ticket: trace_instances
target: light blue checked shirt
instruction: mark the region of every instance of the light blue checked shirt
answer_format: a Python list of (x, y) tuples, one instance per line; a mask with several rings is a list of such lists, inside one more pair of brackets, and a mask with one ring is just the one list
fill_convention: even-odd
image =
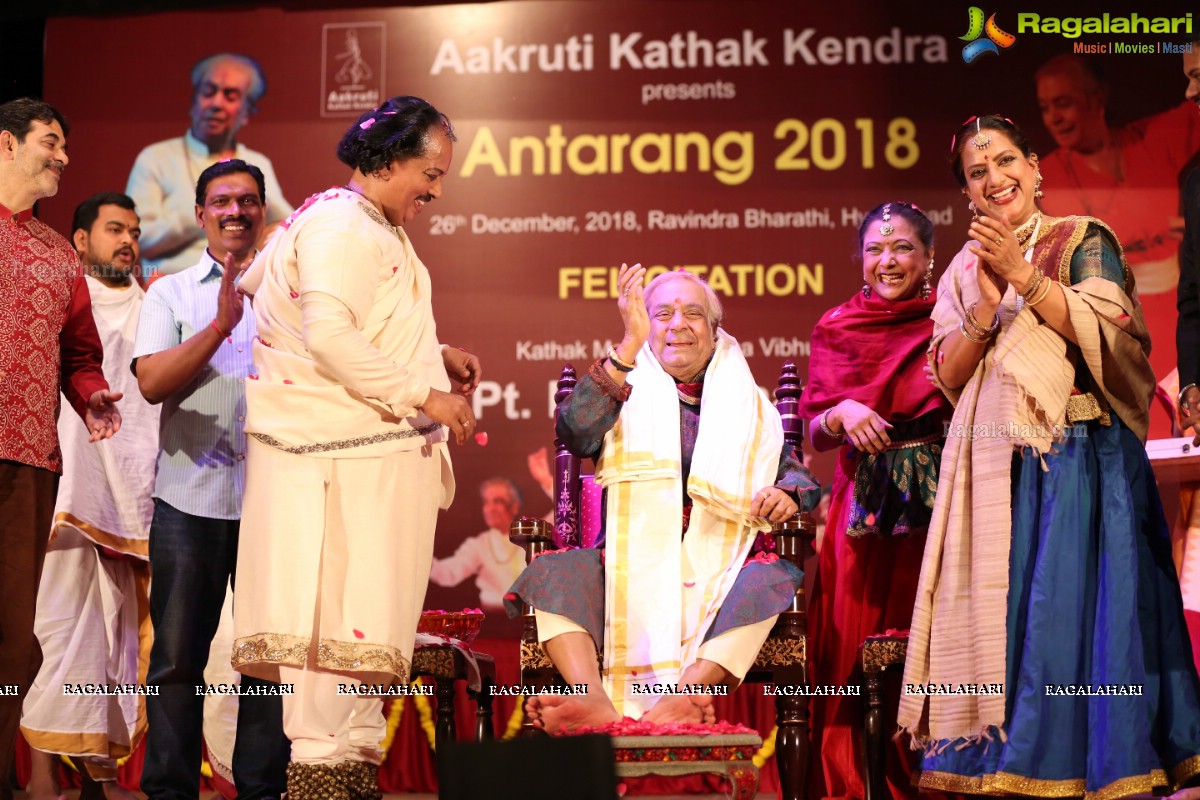
[[(249, 299), (244, 298), (244, 315), (236, 328), (192, 382), (163, 402), (160, 420), (160, 448), (153, 496), (188, 514), (215, 519), (239, 519), (245, 479), (246, 435), (244, 431), (246, 407), (244, 381), (253, 371), (251, 344), (257, 332)], [(206, 250), (199, 263), (181, 272), (160, 278), (151, 285), (143, 302), (135, 343), (134, 358), (161, 352), (179, 344), (208, 327), (216, 317), (219, 289), (224, 269)]]

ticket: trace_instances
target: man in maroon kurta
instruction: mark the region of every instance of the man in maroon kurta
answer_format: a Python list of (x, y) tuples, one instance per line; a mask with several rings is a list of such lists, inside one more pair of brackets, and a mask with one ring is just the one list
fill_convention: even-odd
[(102, 351), (91, 311), (89, 293), (74, 249), (65, 239), (32, 216), (36, 200), (54, 195), (68, 160), (65, 150), (68, 126), (59, 111), (40, 101), (21, 99), (0, 105), (0, 586), (4, 587), (0, 610), (0, 800), (12, 797), (8, 782), (23, 699), (40, 666), (41, 654), (33, 630), (37, 591), (50, 529), (61, 460), (57, 434), (60, 388), (85, 423), (94, 442), (111, 436), (120, 428), (120, 415), (115, 405), (122, 395), (110, 391), (101, 369)]

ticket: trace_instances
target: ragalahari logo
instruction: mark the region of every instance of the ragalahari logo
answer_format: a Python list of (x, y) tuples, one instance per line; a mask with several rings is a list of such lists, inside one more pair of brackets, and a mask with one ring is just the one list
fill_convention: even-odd
[[(985, 24), (985, 14), (981, 8), (973, 6), (968, 9), (968, 33), (958, 38), (969, 43), (963, 48), (962, 55), (965, 62), (969, 64), (985, 53), (999, 54), (1001, 48), (1008, 49), (1015, 41), (1017, 37), (1000, 29), (995, 20), (995, 13), (988, 17)], [(986, 39), (981, 37), (986, 33)]]

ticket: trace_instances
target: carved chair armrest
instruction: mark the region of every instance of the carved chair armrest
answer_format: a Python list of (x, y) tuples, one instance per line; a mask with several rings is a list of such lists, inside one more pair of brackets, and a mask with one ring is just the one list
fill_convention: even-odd
[(511, 521), (509, 531), (509, 538), (512, 543), (523, 549), (527, 566), (539, 554), (553, 547), (554, 542), (550, 524), (542, 519), (523, 516)]
[(816, 533), (816, 525), (810, 513), (801, 511), (783, 523), (777, 523), (772, 526), (772, 533), (775, 539), (777, 555), (782, 559), (787, 560), (803, 570), (805, 560), (814, 553), (814, 544)]

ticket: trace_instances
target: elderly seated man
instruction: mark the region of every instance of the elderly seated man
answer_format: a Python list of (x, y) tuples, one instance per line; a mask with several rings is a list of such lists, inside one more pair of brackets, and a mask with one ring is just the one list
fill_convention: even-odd
[(580, 379), (572, 396), (559, 407), (556, 433), (577, 456), (596, 459), (596, 481), (604, 487), (604, 537), (598, 547), (541, 555), (523, 572), (505, 601), (512, 616), (526, 600), (536, 608), (539, 640), (566, 682), (588, 686), (585, 695), (535, 697), (525, 707), (534, 724), (551, 732), (608, 723), (630, 716), (657, 723), (715, 721), (711, 694), (663, 694), (665, 686), (735, 687), (744, 677), (779, 613), (788, 606), (803, 577), (793, 564), (753, 552), (758, 533), (817, 503), (819, 488), (790, 446), (785, 446), (779, 414), (754, 379), (736, 340), (720, 329), (723, 308), (712, 289), (696, 276), (682, 271), (660, 274), (643, 289), (645, 268), (621, 266), (618, 305), (625, 331), (622, 341)]

